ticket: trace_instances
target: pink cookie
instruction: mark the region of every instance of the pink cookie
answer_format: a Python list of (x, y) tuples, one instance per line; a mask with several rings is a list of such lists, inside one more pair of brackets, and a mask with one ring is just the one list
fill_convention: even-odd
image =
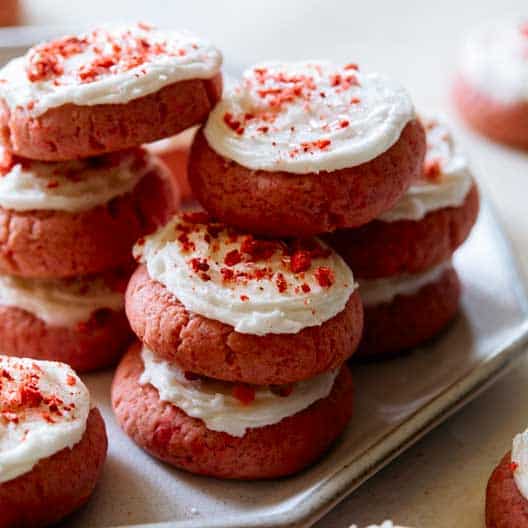
[(18, 155), (34, 159), (57, 161), (93, 156), (128, 148), (176, 134), (205, 120), (222, 92), (222, 80), (220, 72), (221, 55), (214, 47), (189, 34), (156, 29), (139, 23), (126, 28), (96, 29), (86, 34), (66, 37), (35, 46), (24, 56), (12, 61), (0, 71), (0, 122), (2, 139), (7, 148)]
[(236, 332), (233, 327), (188, 311), (175, 296), (161, 284), (151, 279), (145, 267), (141, 265), (133, 275), (126, 292), (126, 312), (135, 334), (161, 357), (178, 364), (183, 370), (218, 379), (256, 384), (284, 384), (312, 377), (322, 372), (338, 367), (355, 351), (361, 335), (363, 312), (359, 293), (353, 293), (343, 311), (320, 326), (309, 327), (295, 334), (269, 334), (261, 336)]
[(189, 159), (189, 179), (194, 195), (207, 211), (224, 223), (266, 236), (308, 236), (365, 224), (392, 206), (421, 171), (426, 146), (423, 127), (416, 118), (410, 97), (402, 87), (385, 77), (363, 72), (356, 64), (336, 65), (325, 62), (274, 63), (259, 65), (247, 70), (239, 83), (225, 94), (194, 141)]
[(99, 478), (106, 457), (107, 441), (104, 421), (98, 410), (94, 408), (90, 412), (85, 433), (81, 441), (71, 449), (66, 448), (48, 458), (42, 460), (28, 473), (0, 485), (0, 528), (38, 528), (55, 524), (85, 504), (93, 492)]
[(527, 525), (528, 513), (528, 501), (520, 492), (514, 480), (514, 467), (511, 460), (511, 454), (507, 453), (498, 465), (494, 470), (488, 482), (486, 492), (486, 528), (523, 528)]
[(441, 272), (438, 277), (408, 294), (399, 294), (389, 301), (365, 306), (365, 321), (363, 335), (356, 355), (357, 359), (377, 359), (391, 357), (411, 348), (422, 344), (435, 336), (451, 322), (458, 312), (461, 287), (456, 271), (451, 267), (446, 267), (445, 271)]
[(128, 352), (117, 369), (112, 388), (112, 404), (118, 421), (123, 429), (135, 442), (154, 456), (170, 464), (194, 473), (230, 479), (257, 479), (274, 478), (295, 473), (316, 461), (342, 432), (352, 416), (352, 402), (353, 396), (351, 376), (346, 367), (341, 370), (328, 397), (317, 401), (308, 408), (273, 425), (248, 430), (242, 438), (208, 429), (201, 420), (190, 417), (177, 407), (169, 403), (160, 401), (157, 390), (153, 386), (139, 384), (138, 379), (144, 367), (139, 353), (140, 347), (136, 343)]
[[(75, 162), (46, 164), (13, 158), (3, 169), (4, 176), (0, 182), (0, 272), (25, 277), (44, 278), (67, 277), (96, 273), (128, 264), (131, 259), (131, 248), (136, 240), (164, 222), (177, 208), (178, 198), (163, 166), (151, 156), (146, 156), (140, 148), (117, 154)], [(43, 186), (44, 199), (35, 200), (27, 195), (23, 186), (26, 179), (34, 186)], [(84, 202), (95, 197), (103, 203)], [(17, 172), (21, 166), (24, 177)]]
[(523, 149), (528, 149), (528, 101), (510, 102), (497, 101), (485, 94), (481, 93), (460, 75), (455, 82), (453, 90), (453, 99), (458, 111), (462, 117), (473, 129), (495, 141)]

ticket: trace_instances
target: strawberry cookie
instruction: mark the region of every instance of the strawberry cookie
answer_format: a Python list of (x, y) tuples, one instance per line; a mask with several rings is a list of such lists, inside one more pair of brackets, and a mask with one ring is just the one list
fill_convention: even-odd
[(93, 491), (99, 478), (106, 457), (107, 441), (104, 422), (98, 410), (92, 407), (88, 390), (70, 367), (61, 363), (0, 356), (0, 527), (7, 528), (43, 527), (56, 523), (86, 503)]
[(352, 272), (340, 257), (317, 239), (284, 242), (270, 239), (260, 239), (211, 220), (205, 212), (176, 215), (167, 225), (137, 244), (133, 253), (142, 264), (133, 275), (126, 293), (126, 311), (133, 330), (143, 342), (161, 357), (176, 364), (185, 371), (222, 380), (258, 384), (283, 384), (302, 380), (337, 367), (353, 353), (362, 331), (362, 307)]
[(129, 273), (114, 272), (99, 276), (65, 279), (28, 279), (14, 276), (0, 275), (0, 339), (3, 355), (60, 361), (68, 364), (80, 373), (102, 368), (115, 364), (124, 351), (131, 338), (130, 328), (124, 312), (124, 285)]
[(327, 236), (326, 241), (338, 251), (352, 268), (356, 276), (365, 279), (385, 278), (401, 274), (416, 274), (427, 270), (450, 258), (453, 253), (467, 238), (477, 218), (479, 207), (478, 190), (465, 157), (457, 147), (449, 130), (445, 125), (435, 120), (424, 120), (427, 142), (426, 158), (421, 178), (414, 182), (396, 204), (373, 221), (356, 229), (338, 231)]
[(138, 444), (156, 457), (177, 467), (199, 474), (235, 479), (259, 479), (279, 477), (299, 471), (320, 457), (345, 428), (351, 417), (353, 398), (351, 376), (346, 366), (320, 374), (308, 380), (285, 386), (272, 385), (256, 387), (191, 376), (174, 365), (158, 357), (146, 347), (135, 344), (126, 355), (117, 370), (112, 388), (112, 403), (119, 423), (126, 433)]
[(0, 120), (2, 140), (9, 150), (23, 157), (51, 161), (59, 161), (87, 157), (120, 150), (172, 135), (204, 121), (221, 94), (221, 54), (214, 46), (189, 33), (156, 29), (141, 23), (127, 27), (100, 28), (78, 36), (69, 36), (34, 46), (23, 56), (13, 60), (0, 70)]
[(356, 357), (362, 359), (373, 359), (392, 356), (425, 342), (445, 328), (458, 312), (461, 289), (457, 274), (450, 261), (450, 259), (422, 273), (398, 275), (379, 279), (358, 279), (361, 295), (364, 305), (364, 330)]
[(494, 140), (524, 149), (528, 148), (528, 18), (513, 18), (492, 21), (477, 28), (470, 33), (462, 52), (458, 73), (453, 90), (454, 102), (460, 114), (467, 123), (480, 133)]
[(324, 62), (265, 63), (246, 71), (241, 82), (232, 87), (212, 112), (203, 130), (198, 133), (192, 147), (189, 163), (189, 177), (192, 190), (205, 209), (225, 223), (268, 236), (309, 236), (364, 224), (391, 207), (420, 173), (425, 151), (424, 130), (416, 117), (410, 96), (400, 85), (383, 76), (364, 72), (355, 64), (339, 65)]
[(131, 260), (130, 251), (137, 238), (164, 222), (175, 210), (178, 202), (165, 167), (153, 156), (140, 149), (131, 149), (99, 157), (60, 163), (40, 162), (14, 157), (4, 150), (0, 182), (0, 272), (30, 278), (44, 278), (67, 277), (96, 273), (126, 264)]
[(493, 472), (488, 482), (486, 493), (486, 528), (523, 528), (528, 526), (528, 432), (526, 431), (515, 436), (511, 452), (507, 453)]

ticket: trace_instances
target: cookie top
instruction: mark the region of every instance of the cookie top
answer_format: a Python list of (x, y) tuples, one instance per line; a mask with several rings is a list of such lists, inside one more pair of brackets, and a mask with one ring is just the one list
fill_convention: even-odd
[(69, 279), (32, 279), (7, 275), (0, 275), (0, 306), (6, 306), (20, 308), (32, 314), (52, 326), (71, 327), (79, 323), (88, 321), (93, 313), (98, 309), (122, 310), (124, 306), (124, 294), (104, 276), (87, 276)]
[(473, 184), (473, 178), (466, 158), (460, 151), (448, 127), (443, 123), (435, 119), (426, 119), (422, 121), (426, 131), (427, 147), (422, 179), (412, 184), (395, 206), (381, 215), (378, 219), (389, 222), (403, 220), (421, 220), (428, 212), (448, 207), (457, 207), (462, 205)]
[(250, 169), (305, 174), (349, 168), (372, 160), (390, 148), (398, 140), (405, 125), (414, 118), (413, 104), (407, 91), (397, 83), (379, 74), (365, 73), (355, 64), (339, 65), (326, 62), (311, 61), (291, 63), (265, 63), (257, 65), (245, 72), (241, 81), (227, 89), (222, 99), (210, 115), (204, 131), (208, 143), (217, 153)]
[(30, 471), (39, 460), (49, 457), (65, 448), (71, 448), (80, 441), (85, 431), (90, 407), (90, 398), (88, 390), (72, 369), (63, 363), (0, 356), (0, 483), (6, 482)]
[(317, 239), (295, 240), (286, 243), (280, 240), (260, 239), (212, 221), (205, 212), (177, 215), (165, 226), (153, 234), (139, 241), (134, 250), (135, 257), (145, 264), (150, 277), (164, 285), (190, 311), (233, 326), (237, 332), (259, 335), (270, 333), (296, 333), (307, 327), (319, 325), (341, 312), (356, 286), (352, 272), (338, 255)]
[(477, 27), (469, 33), (462, 50), (459, 65), (459, 70), (465, 81), (469, 83), (482, 94), (488, 95), (491, 99), (505, 103), (512, 103), (528, 101), (528, 18), (515, 17), (515, 18), (494, 20)]
[(62, 162), (42, 162), (16, 157), (0, 146), (0, 208), (19, 211), (42, 210), (56, 210), (74, 213), (90, 209), (107, 203), (114, 198), (131, 191), (144, 176), (152, 170), (156, 170), (163, 174), (166, 170), (164, 166), (155, 156), (140, 148), (127, 150), (92, 158)]
[(235, 384), (186, 374), (172, 363), (157, 358), (147, 347), (143, 346), (141, 354), (144, 366), (144, 370), (139, 380), (140, 384), (150, 384), (158, 390), (160, 400), (170, 402), (182, 410), (189, 416), (203, 420), (208, 429), (225, 432), (233, 436), (242, 437), (248, 429), (262, 427), (274, 424), (305, 409), (317, 400), (327, 397), (331, 391), (339, 370), (328, 371), (307, 380), (284, 386), (251, 386), (243, 384)]
[(184, 80), (213, 78), (218, 72), (222, 61), (222, 55), (215, 47), (186, 31), (160, 30), (143, 23), (125, 27), (102, 27), (77, 36), (68, 36), (34, 46), (23, 56), (10, 61), (0, 72), (0, 98), (4, 99), (10, 108), (23, 107), (33, 116), (40, 115), (49, 109), (71, 103), (81, 106), (103, 104), (120, 104), (153, 93), (170, 84)]
[(515, 482), (518, 489), (522, 496), (528, 500), (528, 429), (522, 433), (516, 435), (513, 440), (511, 455), (512, 470)]
[(418, 292), (421, 288), (438, 280), (444, 272), (452, 266), (452, 261), (449, 259), (429, 269), (424, 272), (415, 274), (405, 274), (375, 279), (359, 279), (359, 287), (362, 300), (365, 306), (372, 306), (391, 302), (398, 295), (412, 295)]

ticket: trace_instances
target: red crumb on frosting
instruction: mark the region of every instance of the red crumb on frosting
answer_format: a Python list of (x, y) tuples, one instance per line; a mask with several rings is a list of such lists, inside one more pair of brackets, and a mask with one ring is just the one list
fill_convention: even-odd
[(238, 250), (234, 249), (227, 253), (224, 259), (224, 264), (227, 266), (233, 266), (241, 262), (242, 258), (241, 254)]
[[(26, 68), (27, 77), (32, 82), (52, 81), (56, 85), (67, 83), (90, 83), (105, 75), (121, 73), (142, 66), (160, 55), (173, 56), (185, 56), (188, 52), (183, 48), (169, 48), (166, 42), (157, 39), (148, 34), (153, 27), (140, 22), (136, 27), (144, 33), (135, 32), (131, 29), (121, 31), (118, 35), (104, 29), (96, 29), (81, 37), (70, 36), (35, 46), (28, 54)], [(65, 62), (68, 58), (85, 52), (91, 58), (81, 61), (80, 66), (70, 71), (65, 71)], [(138, 76), (144, 74), (145, 70), (139, 70)], [(197, 49), (197, 44), (191, 44), (192, 49)]]
[[(321, 266), (321, 261), (314, 263), (315, 259), (328, 259), (333, 251), (314, 238), (288, 240), (287, 241), (259, 238), (218, 223), (198, 223), (199, 216), (190, 218), (182, 215), (175, 220), (175, 243), (179, 245), (181, 253), (189, 253), (187, 264), (191, 273), (196, 275), (203, 281), (217, 280), (228, 285), (246, 285), (251, 281), (265, 281), (270, 284), (280, 293), (303, 295), (311, 292), (313, 287), (309, 283), (314, 280), (323, 287), (330, 287), (334, 281), (334, 274), (329, 267)], [(243, 294), (240, 298), (243, 302), (250, 299)]]
[[(25, 364), (14, 361), (6, 361), (7, 368), (0, 368), (0, 420), (4, 423), (18, 423), (27, 413), (38, 414), (49, 423), (54, 423), (57, 419), (76, 407), (73, 403), (67, 404), (54, 393), (44, 392), (40, 387), (40, 382), (43, 371), (37, 363)], [(73, 376), (68, 375), (66, 379), (66, 384), (71, 387), (77, 383)]]
[(441, 175), (441, 160), (437, 158), (431, 160), (427, 160), (424, 165), (424, 176), (428, 181), (436, 182), (440, 179)]
[(311, 256), (309, 252), (305, 250), (296, 250), (291, 257), (290, 265), (292, 272), (296, 273), (300, 273), (306, 271), (310, 268), (311, 264)]
[(333, 272), (330, 268), (326, 267), (320, 267), (314, 271), (315, 277), (318, 283), (322, 287), (328, 287), (332, 286), (335, 280)]
[(244, 384), (235, 384), (232, 389), (232, 394), (240, 403), (244, 405), (248, 405), (252, 403), (255, 399), (255, 390), (254, 388)]
[(510, 468), (512, 472), (514, 472), (518, 469), (519, 465), (517, 462), (513, 461), (510, 464)]

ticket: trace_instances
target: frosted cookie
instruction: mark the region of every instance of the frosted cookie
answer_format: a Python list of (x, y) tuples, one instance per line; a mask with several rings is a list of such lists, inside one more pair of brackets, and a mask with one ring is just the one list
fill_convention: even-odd
[(349, 264), (358, 278), (377, 278), (422, 272), (450, 258), (453, 253), (467, 238), (477, 218), (479, 209), (479, 197), (477, 187), (465, 157), (458, 148), (448, 128), (437, 120), (424, 120), (427, 142), (426, 157), (421, 178), (414, 183), (391, 209), (382, 214), (375, 220), (356, 229), (340, 230), (324, 238)]
[(178, 206), (178, 197), (173, 191), (167, 171), (158, 159), (141, 149), (132, 149), (95, 158), (58, 163), (40, 162), (14, 157), (4, 150), (3, 162), (0, 169), (0, 272), (32, 278), (46, 278), (67, 277), (96, 273), (118, 267), (129, 262), (132, 247), (137, 238), (163, 224)]
[(308, 378), (339, 365), (354, 352), (362, 330), (362, 307), (352, 272), (340, 257), (316, 239), (288, 242), (258, 238), (211, 221), (205, 212), (176, 215), (167, 225), (139, 242), (134, 249), (135, 256), (142, 264), (133, 275), (126, 292), (126, 310), (133, 332), (159, 356), (177, 364), (185, 371), (219, 379), (258, 384), (283, 384)]
[(127, 27), (99, 28), (78, 36), (69, 36), (34, 46), (24, 56), (14, 59), (0, 70), (0, 122), (3, 143), (14, 153), (29, 158), (52, 161), (75, 159), (120, 150), (172, 135), (204, 121), (221, 93), (221, 54), (214, 46), (189, 33), (171, 30), (160, 30), (141, 23)]
[(364, 224), (391, 207), (421, 171), (425, 149), (424, 129), (416, 119), (410, 96), (400, 85), (382, 75), (365, 73), (354, 64), (339, 65), (323, 62), (275, 63), (259, 65), (247, 70), (239, 83), (230, 88), (212, 112), (203, 130), (199, 132), (192, 146), (189, 164), (189, 179), (195, 196), (205, 209), (225, 223), (268, 236), (306, 236)]
[(55, 524), (87, 502), (97, 483), (106, 457), (107, 441), (104, 422), (98, 410), (91, 406), (88, 390), (72, 369), (61, 363), (14, 358), (0, 356), (0, 524), (3, 528), (42, 527)]
[(526, 431), (515, 436), (511, 452), (507, 453), (493, 472), (488, 482), (486, 492), (486, 528), (522, 528), (528, 525), (528, 435)]
[(376, 359), (389, 357), (426, 342), (445, 328), (453, 319), (458, 312), (461, 289), (457, 274), (449, 260), (422, 273), (410, 275), (406, 274), (387, 278), (359, 280), (359, 287), (364, 306), (364, 331), (355, 357), (361, 359)]
[(7, 355), (59, 361), (69, 364), (78, 372), (85, 372), (110, 366), (116, 363), (124, 351), (132, 336), (124, 310), (124, 289), (129, 272), (110, 272), (102, 276), (90, 276), (68, 279), (28, 279), (14, 276), (0, 275), (0, 340), (2, 353)]
[(170, 171), (183, 203), (190, 202), (193, 198), (188, 179), (188, 172), (187, 170), (190, 147), (197, 130), (193, 128), (175, 136), (157, 141), (146, 146), (148, 150), (156, 155), (160, 158)]
[(522, 148), (528, 148), (528, 18), (513, 18), (496, 20), (480, 26), (470, 32), (462, 52), (453, 92), (454, 102), (461, 116), (476, 130), (494, 140)]
[(202, 379), (188, 379), (182, 371), (162, 360), (157, 360), (150, 350), (135, 344), (125, 356), (117, 369), (112, 388), (112, 404), (118, 421), (123, 429), (136, 443), (156, 457), (175, 466), (195, 473), (230, 479), (258, 479), (279, 477), (299, 471), (319, 458), (344, 429), (352, 414), (352, 386), (350, 373), (346, 367), (288, 387), (254, 387)]

